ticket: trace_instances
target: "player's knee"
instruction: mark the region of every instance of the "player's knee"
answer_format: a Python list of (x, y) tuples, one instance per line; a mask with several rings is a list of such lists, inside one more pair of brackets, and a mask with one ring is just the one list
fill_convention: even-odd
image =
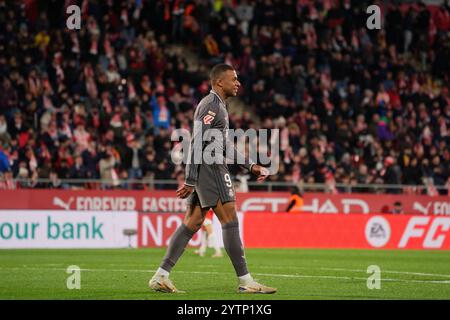
[(185, 223), (186, 227), (190, 230), (195, 233), (201, 228), (197, 226), (199, 225), (193, 224)]
[(223, 217), (225, 218), (220, 221), (222, 227), (227, 225), (234, 224), (238, 224), (239, 222), (237, 216), (231, 217), (233, 216), (231, 216)]
[(228, 224), (228, 222), (237, 221), (238, 219), (237, 215), (235, 210), (233, 209), (234, 210), (229, 210), (224, 216), (225, 219), (224, 219)]
[(195, 233), (196, 232), (202, 227), (203, 221), (204, 220), (200, 220), (194, 219), (196, 220), (191, 219), (187, 221), (185, 221), (185, 224), (189, 229)]

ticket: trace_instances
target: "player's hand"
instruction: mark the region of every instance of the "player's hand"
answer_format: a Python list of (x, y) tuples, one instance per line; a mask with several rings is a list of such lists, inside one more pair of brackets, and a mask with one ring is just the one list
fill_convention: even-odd
[(251, 170), (253, 174), (254, 174), (258, 177), (257, 180), (258, 182), (262, 182), (263, 181), (268, 177), (270, 173), (268, 169), (267, 168), (254, 164), (256, 165), (253, 165)]
[(177, 197), (182, 198), (180, 199), (184, 199), (186, 198), (193, 192), (194, 188), (193, 186), (183, 185), (183, 187), (179, 188), (176, 192)]

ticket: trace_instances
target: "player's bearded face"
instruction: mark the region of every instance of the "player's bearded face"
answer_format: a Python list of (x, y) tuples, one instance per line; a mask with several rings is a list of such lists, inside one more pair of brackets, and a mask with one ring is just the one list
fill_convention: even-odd
[(222, 86), (224, 93), (228, 96), (236, 96), (238, 92), (240, 86), (240, 82), (238, 80), (237, 76), (236, 71), (228, 70), (223, 74), (222, 81)]

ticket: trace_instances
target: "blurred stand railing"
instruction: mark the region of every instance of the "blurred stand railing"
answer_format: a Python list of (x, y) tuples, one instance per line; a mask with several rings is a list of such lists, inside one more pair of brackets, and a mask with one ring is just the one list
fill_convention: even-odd
[[(291, 182), (265, 181), (261, 183), (252, 181), (246, 181), (245, 183), (235, 182), (235, 187), (237, 192), (258, 191), (272, 192), (277, 191), (290, 191), (292, 187), (297, 186), (303, 192), (336, 193), (364, 193), (381, 194), (385, 193), (392, 194), (442, 195), (449, 195), (449, 186), (433, 186), (431, 191), (429, 184), (419, 185), (400, 185), (378, 184), (348, 184), (334, 183), (331, 185), (327, 183), (300, 183), (296, 184)], [(7, 182), (4, 178), (0, 177), (0, 190), (29, 189), (60, 189), (83, 190), (144, 190), (148, 191), (157, 190), (176, 190), (182, 183), (182, 181), (172, 180), (144, 179), (133, 180), (68, 179), (59, 179), (55, 180), (47, 179), (11, 179)]]

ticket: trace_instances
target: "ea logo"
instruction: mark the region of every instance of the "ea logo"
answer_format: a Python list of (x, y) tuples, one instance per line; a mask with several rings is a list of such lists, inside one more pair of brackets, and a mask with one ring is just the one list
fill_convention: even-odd
[(391, 232), (390, 225), (388, 221), (383, 217), (379, 216), (376, 216), (369, 219), (366, 225), (365, 229), (365, 233), (366, 239), (371, 246), (378, 248), (382, 247), (387, 244), (390, 238)]

